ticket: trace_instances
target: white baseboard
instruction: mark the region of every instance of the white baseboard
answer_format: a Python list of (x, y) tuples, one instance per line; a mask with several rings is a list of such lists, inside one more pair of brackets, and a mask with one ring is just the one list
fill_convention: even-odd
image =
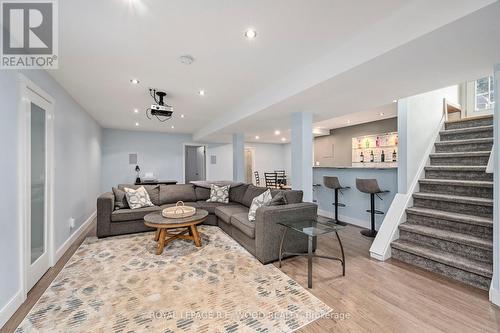
[(7, 303), (0, 311), (0, 330), (22, 304), (25, 300), (23, 296), (22, 290), (18, 290), (18, 291)]
[[(339, 220), (350, 224), (365, 228), (370, 228), (370, 221), (367, 220), (363, 220), (350, 217), (339, 214)], [(334, 216), (333, 212), (318, 209), (318, 215), (321, 216), (333, 219), (335, 217)]]
[(54, 262), (54, 264), (60, 259), (69, 248), (76, 240), (86, 229), (95, 218), (96, 218), (97, 213), (96, 211), (91, 214), (91, 215), (74, 233), (59, 247), (55, 253)]
[(490, 286), (489, 295), (489, 301), (498, 306), (500, 306), (500, 291), (499, 289), (495, 289), (492, 284), (491, 288)]

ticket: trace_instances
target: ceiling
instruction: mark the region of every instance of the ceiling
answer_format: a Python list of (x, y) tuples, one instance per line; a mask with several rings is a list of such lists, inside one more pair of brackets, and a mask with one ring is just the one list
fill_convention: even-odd
[[(59, 0), (60, 40), (59, 69), (50, 73), (104, 128), (193, 133), (196, 140), (225, 141), (232, 131), (243, 131), (253, 138), (258, 133), (263, 138), (274, 131), (272, 124), (278, 122), (286, 133), (289, 113), (307, 105), (317, 121), (341, 117), (347, 112), (366, 112), (390, 103), (394, 97), (387, 93), (382, 98), (359, 103), (338, 113), (348, 99), (357, 99), (361, 91), (345, 95), (344, 99), (331, 96), (332, 80), (343, 77), (343, 82), (360, 78), (358, 73), (346, 79), (345, 74), (442, 26), (493, 2), (489, 0), (445, 0), (438, 2), (427, 0), (317, 0), (313, 2), (300, 0), (210, 0), (84, 0)], [(147, 91), (150, 86), (168, 91), (167, 103), (175, 107), (174, 118), (165, 124), (145, 118), (145, 108), (152, 103)], [(192, 65), (182, 64), (178, 58), (186, 53), (196, 58)], [(243, 36), (249, 26), (257, 30), (257, 39), (249, 40)], [(141, 82), (135, 86), (129, 83), (133, 77)], [(201, 88), (206, 91), (205, 97), (196, 94)], [(439, 8), (445, 5), (450, 7), (444, 14)], [(141, 110), (138, 114), (133, 113), (134, 108)]]

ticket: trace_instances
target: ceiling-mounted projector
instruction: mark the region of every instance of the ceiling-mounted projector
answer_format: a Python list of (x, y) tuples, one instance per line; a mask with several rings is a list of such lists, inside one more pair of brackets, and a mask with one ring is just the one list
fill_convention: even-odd
[(151, 105), (151, 107), (146, 110), (146, 114), (149, 120), (155, 117), (160, 121), (164, 122), (172, 118), (173, 112), (173, 107), (165, 104), (164, 99), (166, 97), (166, 93), (162, 91), (158, 91), (155, 89), (150, 88), (149, 90), (151, 97), (155, 100), (156, 104)]

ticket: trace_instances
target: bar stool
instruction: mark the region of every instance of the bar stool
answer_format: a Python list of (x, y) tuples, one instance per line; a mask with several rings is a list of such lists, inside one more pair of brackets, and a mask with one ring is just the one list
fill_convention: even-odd
[(321, 184), (316, 183), (311, 186), (313, 186), (312, 191), (313, 189), (313, 203), (317, 203), (317, 198), (316, 200), (314, 195), (316, 188), (321, 187)]
[(362, 230), (361, 233), (364, 236), (373, 238), (377, 235), (377, 231), (375, 229), (375, 214), (382, 215), (385, 213), (375, 209), (375, 194), (380, 200), (384, 200), (379, 195), (383, 193), (388, 193), (389, 191), (380, 189), (378, 183), (376, 179), (362, 179), (356, 178), (356, 186), (359, 191), (370, 194), (371, 209), (365, 211), (370, 212), (371, 218), (371, 230)]
[(338, 217), (338, 208), (341, 207), (345, 207), (346, 205), (342, 203), (339, 202), (338, 197), (339, 191), (342, 195), (342, 190), (346, 189), (350, 189), (350, 187), (343, 187), (340, 183), (338, 177), (330, 176), (324, 176), (323, 180), (324, 182), (325, 187), (332, 189), (334, 189), (334, 200), (333, 204), (335, 209), (334, 210), (334, 219), (336, 224), (344, 226), (348, 224), (339, 220)]

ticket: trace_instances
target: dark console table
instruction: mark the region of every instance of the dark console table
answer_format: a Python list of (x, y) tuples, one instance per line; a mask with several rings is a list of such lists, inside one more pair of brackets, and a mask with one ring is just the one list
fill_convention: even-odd
[(136, 182), (135, 185), (161, 185), (159, 184), (166, 185), (174, 185), (178, 183), (177, 181), (173, 180), (161, 180), (159, 181), (149, 181)]

